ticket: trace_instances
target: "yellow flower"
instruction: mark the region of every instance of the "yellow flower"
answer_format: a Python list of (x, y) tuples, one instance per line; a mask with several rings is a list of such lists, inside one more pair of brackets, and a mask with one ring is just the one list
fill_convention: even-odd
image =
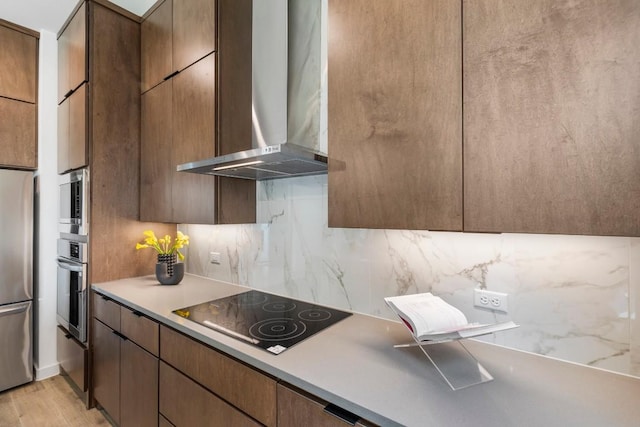
[(190, 237), (177, 230), (177, 236), (172, 246), (172, 239), (170, 235), (166, 235), (162, 238), (158, 239), (152, 230), (147, 230), (143, 232), (144, 237), (144, 243), (136, 243), (136, 250), (150, 247), (155, 249), (158, 254), (176, 254), (181, 261), (185, 259), (184, 255), (178, 250), (189, 244), (189, 238)]

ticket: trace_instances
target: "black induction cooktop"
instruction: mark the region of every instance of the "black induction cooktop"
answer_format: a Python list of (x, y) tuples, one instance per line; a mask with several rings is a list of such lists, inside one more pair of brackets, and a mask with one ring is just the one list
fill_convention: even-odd
[(253, 290), (242, 293), (172, 311), (187, 319), (264, 349), (274, 354), (278, 354), (327, 327), (351, 315), (347, 312), (306, 302)]

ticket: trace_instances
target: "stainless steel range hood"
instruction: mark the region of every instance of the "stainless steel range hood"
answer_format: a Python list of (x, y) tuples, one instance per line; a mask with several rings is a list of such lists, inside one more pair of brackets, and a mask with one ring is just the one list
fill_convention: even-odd
[(188, 172), (254, 180), (262, 180), (327, 173), (327, 156), (320, 151), (321, 123), (326, 123), (326, 102), (321, 101), (327, 97), (323, 85), (322, 73), (326, 71), (326, 43), (321, 43), (324, 33), (322, 16), (325, 12), (326, 0), (253, 0), (252, 67), (252, 149), (179, 165), (176, 170)]

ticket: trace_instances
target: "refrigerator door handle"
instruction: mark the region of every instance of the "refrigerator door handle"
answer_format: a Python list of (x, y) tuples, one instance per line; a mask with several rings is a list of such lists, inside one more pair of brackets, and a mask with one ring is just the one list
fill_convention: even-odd
[(26, 302), (27, 303), (15, 304), (14, 304), (6, 308), (0, 308), (0, 317), (6, 316), (23, 312), (28, 308), (30, 303)]
[(69, 262), (59, 259), (57, 259), (57, 263), (59, 267), (68, 270), (76, 272), (83, 272), (83, 266), (78, 264)]

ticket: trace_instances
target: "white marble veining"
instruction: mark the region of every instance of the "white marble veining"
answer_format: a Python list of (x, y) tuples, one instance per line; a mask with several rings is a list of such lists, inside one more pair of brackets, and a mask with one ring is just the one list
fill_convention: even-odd
[[(458, 307), (473, 321), (513, 320), (522, 327), (484, 338), (497, 344), (624, 373), (640, 375), (640, 327), (635, 318), (636, 307), (640, 306), (640, 238), (505, 234), (476, 234), (396, 230), (338, 229), (327, 227), (327, 176), (317, 176), (261, 182), (258, 186), (258, 225), (218, 226), (184, 225), (180, 227), (192, 237), (187, 256), (187, 270), (192, 273), (363, 313), (389, 318), (394, 317), (382, 300), (386, 296), (431, 291)], [(509, 315), (495, 314), (472, 307), (474, 287), (509, 293)], [(209, 251), (222, 252), (222, 264), (208, 264)]]

